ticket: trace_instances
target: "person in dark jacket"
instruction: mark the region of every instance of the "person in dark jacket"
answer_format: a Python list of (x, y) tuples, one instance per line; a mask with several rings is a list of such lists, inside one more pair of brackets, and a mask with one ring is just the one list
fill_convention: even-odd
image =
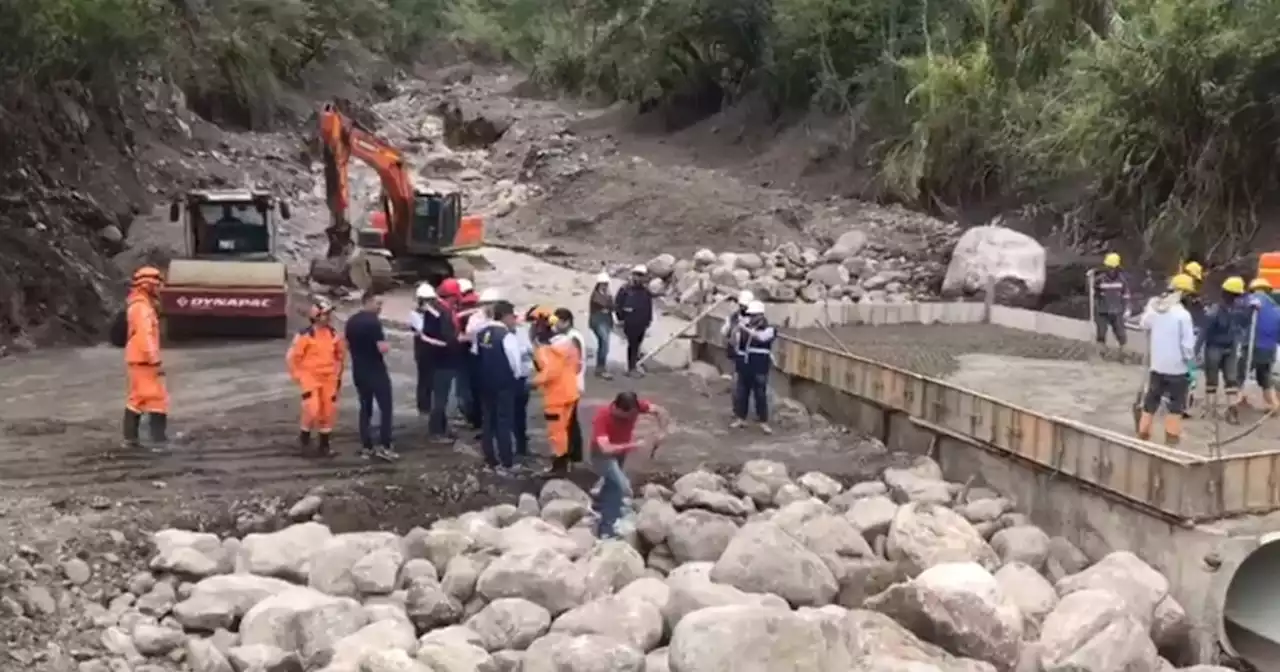
[(418, 287), (419, 315), (415, 336), (415, 355), (420, 357), (419, 374), (419, 391), (426, 387), (426, 409), (429, 414), (428, 431), (432, 438), (454, 438), (448, 430), (447, 411), (457, 374), (461, 352), (458, 341), (453, 312), (445, 301), (436, 296), (429, 283), (423, 283)]
[(768, 421), (768, 379), (772, 364), (772, 349), (777, 330), (768, 323), (763, 302), (752, 300), (745, 307), (743, 315), (734, 332), (736, 343), (736, 357), (735, 364), (736, 382), (733, 400), (733, 411), (735, 418), (730, 427), (735, 428), (744, 427), (753, 399), (757, 418), (762, 432), (772, 434)]
[[(392, 448), (393, 401), (391, 381), (385, 358), (390, 347), (380, 319), (382, 303), (380, 295), (367, 291), (362, 298), (362, 310), (348, 319), (344, 331), (351, 363), (350, 371), (359, 402), (358, 426), (362, 445), (360, 457), (373, 457), (387, 461), (394, 461), (399, 456)], [(379, 445), (375, 447), (371, 421), (375, 404), (379, 412)]]
[(497, 301), (492, 307), (492, 320), (476, 337), (478, 378), (482, 383), (477, 387), (482, 396), (482, 448), (486, 464), (500, 475), (511, 475), (514, 468), (514, 415), (517, 393), (522, 384), (517, 376), (522, 367), (520, 350), (515, 333), (517, 319), (514, 306), (508, 301)]
[(1093, 317), (1096, 325), (1096, 342), (1105, 346), (1108, 329), (1113, 332), (1119, 345), (1123, 348), (1127, 341), (1127, 331), (1124, 323), (1129, 314), (1131, 294), (1129, 284), (1125, 272), (1120, 268), (1121, 260), (1120, 255), (1114, 252), (1106, 255), (1101, 269), (1097, 269), (1093, 275), (1093, 288), (1095, 313)]
[(1220, 302), (1206, 308), (1203, 328), (1199, 335), (1196, 352), (1203, 355), (1206, 394), (1211, 401), (1215, 398), (1220, 382), (1224, 391), (1227, 422), (1238, 423), (1238, 407), (1236, 403), (1240, 382), (1238, 378), (1239, 369), (1238, 358), (1241, 345), (1247, 337), (1249, 318), (1246, 305), (1241, 299), (1246, 290), (1243, 278), (1234, 275), (1223, 282)]
[(607, 272), (602, 271), (596, 276), (595, 285), (589, 299), (589, 312), (588, 325), (597, 342), (595, 358), (595, 376), (607, 380), (612, 378), (607, 369), (610, 340), (614, 325), (614, 299), (610, 289), (610, 277)]
[(638, 265), (633, 268), (630, 283), (620, 288), (614, 300), (615, 314), (622, 325), (623, 333), (627, 343), (627, 375), (633, 377), (643, 375), (639, 363), (642, 343), (653, 318), (653, 298), (647, 286), (647, 268), (643, 265)]

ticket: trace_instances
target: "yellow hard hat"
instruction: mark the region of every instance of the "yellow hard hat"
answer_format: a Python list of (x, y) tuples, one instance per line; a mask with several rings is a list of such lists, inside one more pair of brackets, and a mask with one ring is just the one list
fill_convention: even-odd
[(1187, 293), (1193, 293), (1195, 289), (1195, 279), (1189, 274), (1184, 273), (1173, 276), (1168, 286), (1172, 290)]
[(1203, 281), (1203, 269), (1200, 263), (1192, 261), (1185, 264), (1182, 271), (1187, 275), (1191, 276), (1195, 281)]
[(1239, 276), (1231, 276), (1224, 280), (1222, 284), (1222, 289), (1223, 291), (1235, 294), (1243, 294), (1245, 291), (1245, 283), (1243, 278)]
[(1112, 269), (1117, 268), (1121, 265), (1121, 258), (1119, 254), (1112, 252), (1105, 255), (1103, 262), (1104, 267)]
[(1254, 291), (1261, 290), (1271, 291), (1273, 288), (1272, 284), (1265, 277), (1256, 277), (1249, 283), (1249, 289)]

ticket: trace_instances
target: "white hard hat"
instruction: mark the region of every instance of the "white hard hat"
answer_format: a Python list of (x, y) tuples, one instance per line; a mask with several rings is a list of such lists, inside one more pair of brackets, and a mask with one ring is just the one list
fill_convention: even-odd
[(632, 269), (632, 273), (637, 274), (647, 274), (649, 269), (643, 264), (636, 264)]
[(595, 280), (597, 284), (602, 283), (608, 283), (611, 281), (611, 277), (606, 271), (602, 271), (596, 275)]
[(737, 299), (737, 303), (744, 305), (748, 304), (754, 300), (754, 295), (751, 291), (747, 290), (742, 290), (738, 295)]
[(465, 293), (470, 292), (474, 290), (474, 285), (470, 280), (461, 278), (457, 280), (460, 293)]
[(434, 288), (430, 283), (422, 282), (417, 287), (415, 293), (416, 298), (420, 300), (436, 298), (437, 294)]
[(486, 288), (479, 294), (479, 302), (484, 303), (492, 303), (501, 300), (501, 296), (497, 288)]
[(765, 307), (764, 302), (753, 300), (747, 304), (745, 311), (746, 315), (763, 315), (765, 312)]

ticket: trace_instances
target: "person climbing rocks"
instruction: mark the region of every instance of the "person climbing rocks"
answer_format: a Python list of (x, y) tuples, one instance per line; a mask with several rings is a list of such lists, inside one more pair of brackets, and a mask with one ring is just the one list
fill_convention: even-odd
[(589, 298), (588, 325), (596, 340), (595, 367), (595, 376), (608, 380), (613, 377), (607, 370), (608, 355), (610, 350), (610, 339), (614, 326), (614, 301), (610, 286), (610, 277), (607, 272), (602, 271), (595, 277), (595, 284)]
[(1137, 437), (1143, 440), (1150, 440), (1155, 416), (1163, 401), (1166, 406), (1164, 421), (1164, 437), (1166, 445), (1177, 446), (1181, 439), (1183, 418), (1192, 381), (1195, 375), (1197, 343), (1190, 312), (1185, 307), (1195, 289), (1195, 280), (1188, 274), (1178, 274), (1171, 279), (1168, 292), (1151, 300), (1140, 318), (1141, 327), (1149, 332), (1149, 370), (1145, 393), (1141, 401), (1140, 412), (1137, 424)]
[[(634, 392), (626, 391), (618, 394), (611, 403), (598, 409), (593, 417), (591, 433), (590, 450), (593, 467), (601, 479), (594, 503), (598, 513), (597, 534), (601, 539), (617, 537), (616, 524), (621, 517), (624, 500), (632, 488), (623, 466), (626, 455), (638, 449), (648, 447), (653, 455), (669, 431), (670, 418), (666, 410), (657, 404), (640, 398)], [(655, 415), (659, 424), (659, 434), (647, 442), (636, 442), (634, 432), (638, 419), (641, 414)]]
[(310, 308), (308, 314), (310, 324), (296, 335), (286, 356), (290, 376), (299, 385), (301, 400), (301, 416), (298, 440), (300, 449), (304, 455), (311, 455), (313, 434), (318, 434), (315, 454), (322, 457), (331, 455), (331, 435), (337, 420), (338, 399), (346, 358), (344, 341), (331, 325), (333, 306), (323, 299), (317, 299)]
[(1123, 348), (1127, 342), (1127, 331), (1125, 323), (1129, 316), (1131, 295), (1129, 283), (1126, 274), (1121, 268), (1121, 256), (1113, 251), (1104, 257), (1102, 268), (1095, 271), (1093, 275), (1093, 288), (1095, 313), (1093, 317), (1096, 325), (1096, 342), (1100, 345), (1105, 345), (1108, 329), (1114, 334), (1118, 345)]
[(162, 451), (167, 443), (169, 400), (161, 356), (159, 316), (157, 307), (163, 278), (158, 268), (145, 266), (136, 270), (132, 277), (131, 288), (126, 301), (127, 334), (124, 351), (126, 368), (127, 392), (122, 431), (125, 447), (135, 448), (141, 445), (139, 437), (142, 416), (147, 417), (150, 440), (154, 451)]

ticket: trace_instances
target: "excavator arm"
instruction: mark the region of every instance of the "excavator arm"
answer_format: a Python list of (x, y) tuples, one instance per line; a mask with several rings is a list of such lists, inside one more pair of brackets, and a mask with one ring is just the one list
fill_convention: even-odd
[(332, 104), (326, 103), (320, 113), (320, 135), (323, 145), (326, 193), (332, 223), (326, 231), (329, 244), (327, 258), (344, 257), (350, 253), (353, 243), (348, 215), (350, 203), (348, 168), (350, 160), (354, 157), (374, 169), (380, 179), (388, 211), (387, 227), (391, 232), (404, 230), (412, 217), (414, 198), (413, 187), (401, 152), (372, 133), (360, 128)]

